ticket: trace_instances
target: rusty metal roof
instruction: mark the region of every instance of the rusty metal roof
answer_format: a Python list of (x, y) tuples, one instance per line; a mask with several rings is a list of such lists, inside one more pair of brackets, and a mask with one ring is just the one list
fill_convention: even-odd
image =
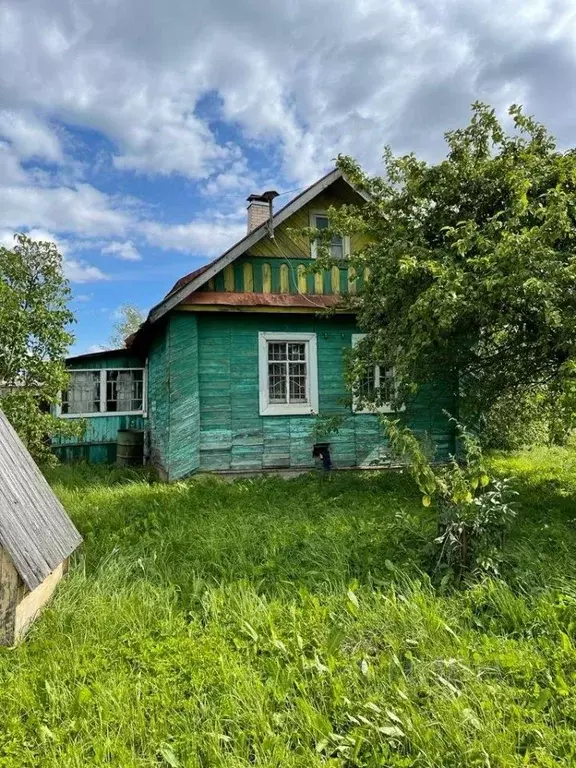
[(335, 307), (342, 301), (342, 295), (321, 295), (257, 293), (251, 292), (240, 293), (205, 291), (192, 293), (183, 300), (181, 304), (247, 307), (300, 307), (315, 308), (319, 311)]

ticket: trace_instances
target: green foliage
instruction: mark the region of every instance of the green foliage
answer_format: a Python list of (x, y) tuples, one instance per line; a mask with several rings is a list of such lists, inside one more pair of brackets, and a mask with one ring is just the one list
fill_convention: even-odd
[(498, 566), (505, 533), (516, 513), (510, 499), (516, 492), (511, 490), (509, 480), (492, 478), (488, 474), (478, 438), (453, 419), (462, 449), (463, 460), (452, 459), (445, 465), (435, 465), (423, 449), (421, 443), (411, 430), (390, 419), (383, 419), (392, 449), (407, 462), (410, 472), (423, 496), (421, 501), (426, 508), (434, 504), (438, 511), (438, 530), (434, 540), (439, 549), (433, 573), (447, 566), (459, 578), (473, 571), (499, 573)]
[(133, 768), (158, 765), (279, 768), (470, 768), (575, 765), (576, 655), (573, 639), (576, 616), (574, 507), (576, 500), (576, 454), (560, 449), (494, 459), (493, 466), (501, 475), (517, 474), (524, 503), (506, 542), (507, 583), (488, 578), (465, 591), (436, 591), (422, 574), (424, 545), (435, 531), (435, 515), (421, 504), (421, 495), (406, 473), (335, 473), (329, 484), (312, 475), (288, 481), (271, 478), (226, 483), (213, 478), (171, 485), (154, 484), (134, 471), (88, 467), (58, 467), (48, 475), (86, 540), (55, 600), (20, 648), (0, 651), (0, 764), (6, 768), (110, 766)]
[(0, 405), (37, 461), (45, 462), (53, 460), (49, 447), (48, 436), (55, 434), (72, 435), (83, 429), (81, 424), (64, 423), (51, 416), (48, 409), (56, 403), (69, 378), (63, 360), (73, 337), (69, 329), (74, 317), (67, 305), (71, 292), (62, 270), (62, 258), (52, 242), (36, 242), (20, 234), (15, 236), (15, 246), (11, 249), (0, 247)]
[(351, 267), (361, 269), (369, 267), (371, 276), (359, 297), (350, 299), (358, 309), (359, 324), (368, 335), (356, 353), (369, 365), (377, 361), (395, 369), (401, 401), (441, 372), (455, 382), (458, 376), (468, 423), (503, 398), (521, 398), (539, 388), (546, 387), (555, 403), (555, 419), (569, 429), (575, 412), (576, 294), (573, 289), (576, 276), (576, 151), (559, 152), (547, 130), (515, 106), (509, 110), (515, 130), (508, 136), (490, 108), (476, 102), (469, 126), (446, 134), (448, 156), (433, 166), (412, 156), (396, 157), (386, 150), (384, 177), (369, 178), (350, 158), (340, 157), (339, 166), (355, 184), (372, 199), (361, 207), (347, 206), (330, 212), (332, 227), (342, 233), (363, 235), (367, 245), (352, 254)]
[(338, 414), (333, 415), (325, 414), (321, 414), (316, 417), (311, 433), (313, 439), (320, 441), (329, 437), (330, 435), (337, 434), (344, 420), (343, 416)]
[(127, 338), (138, 331), (139, 328), (146, 319), (145, 315), (141, 309), (134, 305), (130, 304), (125, 304), (118, 309), (119, 318), (114, 325), (110, 339), (111, 345), (115, 348), (121, 348), (125, 347)]
[(540, 388), (535, 391), (522, 394), (505, 393), (488, 408), (478, 419), (478, 429), (483, 445), (491, 449), (504, 450), (517, 450), (525, 447), (555, 443), (562, 444), (566, 439), (566, 423), (561, 414), (557, 414), (555, 401), (546, 388)]

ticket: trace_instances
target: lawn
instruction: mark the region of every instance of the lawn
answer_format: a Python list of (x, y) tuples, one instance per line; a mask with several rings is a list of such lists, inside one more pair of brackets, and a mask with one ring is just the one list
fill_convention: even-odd
[(498, 473), (515, 475), (523, 506), (507, 541), (502, 580), (488, 580), (465, 590), (433, 587), (423, 572), (431, 565), (432, 511), (424, 508), (409, 478), (397, 473), (347, 473), (283, 480), (271, 478), (227, 483), (211, 478), (165, 486), (129, 472), (62, 467), (50, 473), (50, 480), (86, 540), (56, 598), (19, 649), (0, 649), (0, 766), (82, 767), (89, 766), (288, 767), (419, 766), (573, 766), (576, 762), (576, 564), (576, 453), (558, 449), (493, 458)]

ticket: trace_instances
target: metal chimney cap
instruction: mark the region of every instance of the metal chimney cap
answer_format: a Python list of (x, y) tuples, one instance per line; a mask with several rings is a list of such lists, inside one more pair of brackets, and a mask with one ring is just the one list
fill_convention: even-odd
[(263, 194), (250, 194), (246, 201), (253, 202), (264, 202), (269, 203), (280, 194), (273, 190), (264, 192)]

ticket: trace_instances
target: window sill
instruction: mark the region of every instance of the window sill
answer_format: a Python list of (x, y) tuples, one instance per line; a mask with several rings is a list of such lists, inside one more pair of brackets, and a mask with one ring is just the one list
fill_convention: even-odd
[(380, 406), (382, 407), (366, 408), (359, 408), (353, 407), (352, 411), (356, 414), (370, 414), (374, 415), (383, 414), (392, 414), (404, 412), (406, 410), (405, 406), (401, 406), (397, 408), (393, 408), (388, 406)]
[(83, 419), (103, 417), (112, 417), (116, 416), (120, 417), (131, 416), (145, 416), (144, 411), (120, 412), (109, 411), (111, 412), (96, 412), (81, 414), (67, 414), (57, 413), (57, 417), (64, 419)]
[(313, 408), (310, 404), (300, 404), (296, 405), (292, 404), (270, 404), (260, 409), (260, 416), (278, 416), (301, 415), (317, 415), (317, 410)]

